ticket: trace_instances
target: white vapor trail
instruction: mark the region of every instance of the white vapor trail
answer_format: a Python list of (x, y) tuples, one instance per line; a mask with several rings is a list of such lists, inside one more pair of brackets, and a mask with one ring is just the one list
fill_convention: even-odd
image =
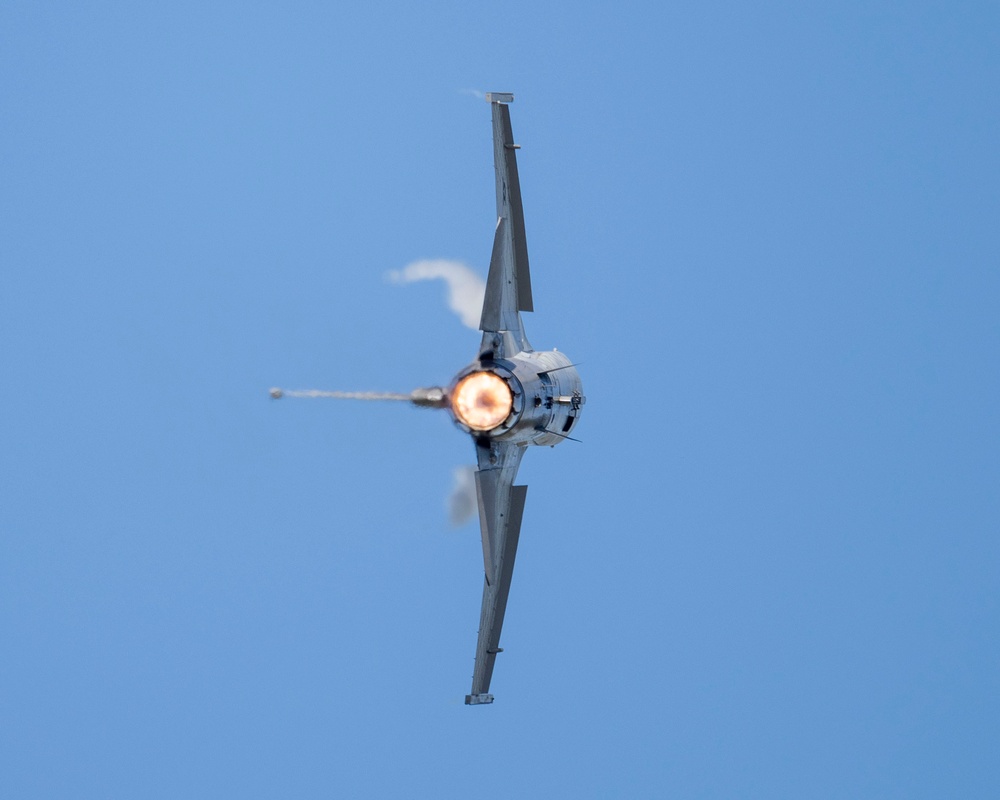
[(468, 465), (454, 469), (454, 485), (448, 501), (450, 523), (456, 527), (463, 524), (473, 517), (478, 510), (478, 501), (475, 480), (475, 467)]
[(405, 284), (419, 281), (440, 279), (446, 281), (448, 288), (448, 304), (451, 310), (456, 313), (467, 327), (478, 330), (485, 291), (485, 283), (481, 277), (469, 267), (461, 262), (443, 259), (413, 261), (401, 270), (392, 270), (387, 275), (391, 282)]

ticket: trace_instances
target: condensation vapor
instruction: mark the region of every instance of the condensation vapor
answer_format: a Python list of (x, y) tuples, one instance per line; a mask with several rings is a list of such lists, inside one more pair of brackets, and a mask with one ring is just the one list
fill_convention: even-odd
[(471, 519), (476, 513), (478, 509), (478, 502), (475, 481), (475, 468), (470, 464), (454, 469), (454, 481), (453, 488), (448, 500), (449, 519), (453, 527), (458, 527)]
[(458, 315), (465, 326), (477, 330), (480, 322), (485, 291), (485, 282), (478, 274), (465, 264), (457, 261), (441, 259), (415, 261), (400, 270), (390, 271), (387, 275), (390, 281), (401, 284), (430, 280), (443, 280), (447, 284), (449, 308)]

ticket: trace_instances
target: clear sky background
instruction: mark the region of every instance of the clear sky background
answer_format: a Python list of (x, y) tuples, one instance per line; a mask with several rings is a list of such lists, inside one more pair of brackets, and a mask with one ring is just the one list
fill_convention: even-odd
[[(3, 3), (0, 15), (0, 795), (11, 798), (392, 797), (990, 798), (1000, 796), (1000, 102), (1000, 12), (992, 2), (561, 4), (511, 3)], [(483, 575), (477, 525), (449, 528), (446, 506), (455, 468), (473, 461), (472, 443), (441, 413), (390, 404), (268, 400), (268, 387), (403, 391), (446, 381), (475, 355), (479, 337), (448, 310), (442, 283), (393, 285), (385, 275), (421, 258), (459, 259), (485, 275), (495, 222), (490, 110), (475, 92), (512, 91), (536, 313), (524, 316), (530, 341), (578, 360), (588, 400), (575, 442), (528, 453), (519, 476), (530, 488), (491, 707), (467, 708)]]

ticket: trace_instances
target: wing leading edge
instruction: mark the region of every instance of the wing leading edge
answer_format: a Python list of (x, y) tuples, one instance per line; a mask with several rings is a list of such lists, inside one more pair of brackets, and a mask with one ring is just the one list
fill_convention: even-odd
[(497, 654), (502, 651), (499, 644), (511, 581), (527, 487), (513, 484), (525, 447), (495, 442), (487, 446), (477, 446), (479, 469), (476, 474), (476, 481), (484, 559), (484, 588), (471, 694), (466, 696), (465, 703), (472, 705), (493, 702), (493, 696), (488, 693)]

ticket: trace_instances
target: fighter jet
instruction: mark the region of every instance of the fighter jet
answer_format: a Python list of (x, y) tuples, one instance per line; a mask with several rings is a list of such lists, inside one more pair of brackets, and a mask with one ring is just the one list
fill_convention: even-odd
[(478, 465), (475, 473), (485, 578), (471, 692), (464, 698), (467, 705), (491, 704), (495, 698), (489, 691), (499, 645), (528, 487), (513, 484), (523, 455), (529, 446), (554, 446), (570, 438), (586, 401), (576, 366), (560, 350), (534, 351), (526, 338), (520, 311), (534, 311), (521, 195), (509, 109), (512, 93), (487, 93), (492, 113), (497, 219), (480, 325), (483, 336), (476, 359), (459, 371), (448, 386), (417, 389), (409, 394), (332, 392), (289, 392), (272, 388), (271, 397), (290, 395), (409, 401), (417, 406), (448, 409), (458, 427), (472, 438)]

